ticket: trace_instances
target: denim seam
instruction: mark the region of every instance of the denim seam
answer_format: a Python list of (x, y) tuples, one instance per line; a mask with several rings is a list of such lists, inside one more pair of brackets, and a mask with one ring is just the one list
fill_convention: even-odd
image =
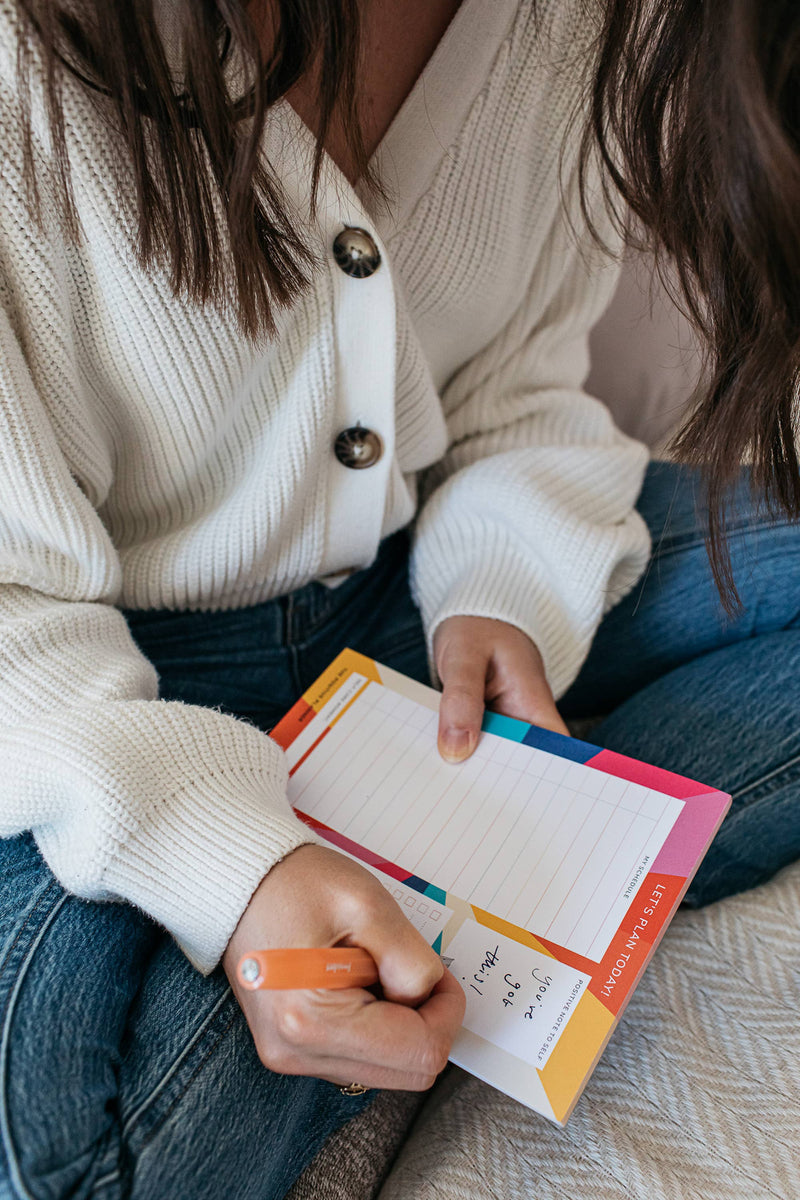
[(294, 618), (295, 599), (293, 593), (289, 593), (283, 600), (282, 611), (282, 642), (284, 648), (291, 645), (293, 640)]
[(296, 643), (291, 643), (286, 647), (288, 654), (293, 686), (297, 695), (302, 695), (305, 690), (302, 685), (302, 676), (300, 662), (300, 653), (299, 648)]
[(732, 800), (737, 799), (758, 788), (769, 781), (794, 767), (800, 766), (800, 755), (797, 755), (768, 772), (756, 780), (748, 784), (743, 788), (732, 793)]
[[(658, 559), (665, 558), (671, 555), (704, 546), (706, 541), (705, 535), (696, 530), (690, 533), (665, 537), (654, 541), (652, 559)], [(729, 527), (726, 531), (726, 535), (729, 540), (734, 537), (747, 534), (790, 527), (790, 523), (785, 521), (771, 522), (760, 520)]]
[(151, 1142), (160, 1128), (169, 1117), (186, 1093), (194, 1080), (211, 1057), (219, 1044), (235, 1024), (237, 1015), (233, 1015), (228, 1022), (221, 1030), (198, 1064), (185, 1082), (179, 1093), (173, 1099), (158, 1125), (151, 1130), (144, 1139), (142, 1145), (142, 1150)]
[[(151, 1091), (121, 1125), (121, 1139), (125, 1138), (147, 1110), (155, 1101), (188, 1055), (205, 1032), (231, 994), (231, 989), (228, 987), (165, 1073)], [(93, 1187), (93, 1191), (112, 1182), (119, 1177), (120, 1172), (115, 1170), (97, 1180)], [(182, 1095), (208, 1056), (207, 1054), (190, 1077), (180, 1094)], [(151, 1134), (143, 1141), (146, 1146), (153, 1134)], [(168, 1113), (174, 1108), (174, 1102), (169, 1108)]]
[(41, 906), (51, 892), (59, 890), (55, 882), (51, 881), (44, 888), (39, 896), (35, 901), (13, 940), (11, 944), (6, 948), (2, 964), (0, 964), (0, 980), (3, 975), (17, 945)]
[[(37, 951), (49, 927), (68, 898), (66, 894), (62, 894), (51, 909), (26, 954), (9, 995), (2, 1017), (2, 1037), (0, 1041), (0, 1130), (8, 1159), (13, 1186), (17, 1187), (17, 1195), (23, 1200), (37, 1200), (25, 1184), (12, 1140), (8, 1108), (7, 1085), (7, 1071), (11, 1024), (17, 1001), (28, 970)], [(23, 930), (22, 929), (12, 945), (16, 945)], [(26, 926), (33, 915), (32, 911), (25, 924)], [(37, 903), (37, 908), (46, 894)]]

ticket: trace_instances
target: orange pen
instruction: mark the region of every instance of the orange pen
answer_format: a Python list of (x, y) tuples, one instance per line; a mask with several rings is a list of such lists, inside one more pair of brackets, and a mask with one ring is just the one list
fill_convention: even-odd
[(260, 950), (251, 951), (242, 957), (237, 966), (237, 977), (241, 985), (248, 990), (273, 989), (324, 989), (366, 987), (376, 983), (379, 977), (375, 961), (367, 951), (361, 948), (338, 947), (334, 948), (315, 947)]

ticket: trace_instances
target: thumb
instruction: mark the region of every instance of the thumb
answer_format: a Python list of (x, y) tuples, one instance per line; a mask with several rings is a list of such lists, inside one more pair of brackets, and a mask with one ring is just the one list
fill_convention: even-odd
[(440, 704), (438, 743), (440, 753), (447, 762), (460, 762), (471, 755), (478, 741), (485, 708), (485, 693), (488, 659), (485, 653), (467, 647), (460, 642), (457, 653), (445, 653), (438, 669), (443, 689)]

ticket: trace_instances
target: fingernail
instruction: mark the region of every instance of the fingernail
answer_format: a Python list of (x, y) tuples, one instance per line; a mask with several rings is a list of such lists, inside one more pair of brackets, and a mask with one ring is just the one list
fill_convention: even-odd
[(464, 729), (448, 729), (442, 735), (439, 740), (440, 753), (446, 761), (455, 763), (463, 760), (470, 755), (472, 738), (468, 730)]

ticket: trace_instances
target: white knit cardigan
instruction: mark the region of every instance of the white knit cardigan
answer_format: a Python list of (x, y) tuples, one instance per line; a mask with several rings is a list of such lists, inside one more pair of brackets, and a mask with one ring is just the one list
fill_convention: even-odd
[[(586, 21), (569, 4), (540, 1), (538, 29), (531, 0), (466, 0), (380, 147), (376, 162), (394, 202), (378, 210), (326, 161), (315, 225), (307, 212), (311, 136), (286, 102), (271, 110), (264, 147), (321, 262), (307, 291), (266, 346), (248, 344), (227, 312), (175, 298), (163, 271), (142, 272), (136, 261), (129, 181), (119, 176), (110, 132), (82, 84), (65, 83), (68, 146), (81, 233), (76, 245), (66, 241), (58, 222), (48, 132), (34, 91), (37, 169), (45, 230), (36, 229), (22, 175), (14, 3), (0, 0), (0, 703), (0, 834), (30, 830), (63, 887), (86, 898), (129, 900), (164, 925), (203, 972), (212, 969), (256, 885), (273, 864), (312, 836), (286, 803), (283, 753), (258, 729), (209, 709), (161, 701), (155, 672), (134, 645), (118, 608), (221, 609), (255, 604), (319, 578), (371, 564), (382, 538), (413, 520), (420, 484), (428, 498), (417, 518), (411, 577), (428, 635), (450, 614), (480, 614), (513, 623), (538, 644), (556, 695), (575, 678), (602, 614), (631, 587), (648, 558), (648, 535), (634, 508), (647, 456), (580, 387), (587, 371), (587, 332), (609, 298), (616, 273), (585, 229), (576, 196), (574, 135), (566, 135), (585, 67)], [(383, 263), (369, 279), (350, 278), (335, 264), (331, 243), (345, 225), (365, 228), (378, 244)], [(380, 433), (385, 454), (370, 470), (347, 470), (331, 451), (338, 431), (359, 423)]]

